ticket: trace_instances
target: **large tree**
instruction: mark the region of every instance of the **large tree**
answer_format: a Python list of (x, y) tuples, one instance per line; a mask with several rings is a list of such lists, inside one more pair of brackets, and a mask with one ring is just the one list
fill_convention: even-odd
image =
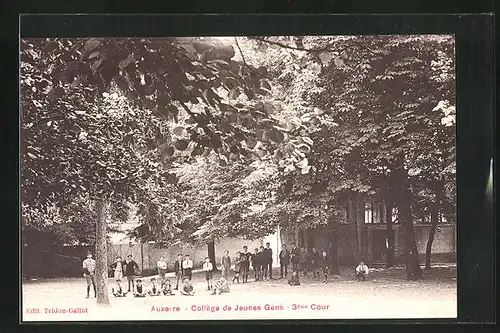
[[(21, 112), (22, 140), (21, 195), (24, 206), (28, 209), (44, 208), (53, 203), (63, 207), (81, 192), (87, 192), (97, 207), (96, 247), (97, 257), (98, 303), (107, 304), (106, 279), (106, 220), (109, 203), (119, 205), (126, 201), (137, 202), (149, 202), (148, 185), (164, 182), (166, 177), (162, 170), (169, 168), (176, 151), (181, 151), (180, 161), (187, 161), (195, 156), (215, 153), (217, 162), (224, 166), (228, 161), (261, 159), (273, 153), (286, 139), (279, 122), (270, 115), (275, 109), (260, 98), (268, 94), (270, 86), (266, 80), (267, 70), (232, 60), (235, 53), (233, 46), (219, 40), (156, 38), (83, 38), (68, 39), (23, 40), (21, 50)], [(167, 121), (177, 121), (184, 118), (184, 125), (174, 130), (176, 137), (171, 135)]]

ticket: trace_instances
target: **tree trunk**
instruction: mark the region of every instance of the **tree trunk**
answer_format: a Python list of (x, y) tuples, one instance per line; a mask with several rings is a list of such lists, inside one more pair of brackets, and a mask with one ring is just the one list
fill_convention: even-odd
[(218, 272), (216, 257), (215, 252), (215, 245), (214, 241), (212, 241), (207, 244), (208, 246), (208, 256), (210, 260), (213, 265), (213, 270), (214, 272)]
[(442, 182), (437, 182), (435, 189), (435, 201), (432, 208), (431, 215), (431, 226), (427, 243), (426, 247), (426, 251), (425, 268), (430, 270), (431, 266), (431, 262), (432, 246), (439, 217), (439, 212), (441, 205), (443, 190), (443, 186)]
[(386, 256), (386, 268), (394, 267), (395, 248), (394, 243), (393, 220), (392, 214), (393, 208), (393, 202), (391, 198), (387, 195), (385, 200), (386, 214), (386, 229), (388, 244)]
[(407, 180), (407, 172), (402, 166), (392, 172), (396, 172), (395, 182), (396, 186), (395, 197), (397, 201), (400, 222), (403, 230), (404, 252), (407, 280), (417, 280), (422, 278), (422, 272), (420, 267), (420, 263), (418, 251), (415, 238), (415, 232), (411, 213), (410, 196)]
[(107, 202), (104, 198), (97, 202), (97, 214), (96, 237), (95, 248), (96, 246), (96, 278), (97, 300), (97, 304), (105, 305), (109, 305), (108, 292), (108, 288), (107, 284), (108, 278), (107, 251), (106, 226), (107, 208)]

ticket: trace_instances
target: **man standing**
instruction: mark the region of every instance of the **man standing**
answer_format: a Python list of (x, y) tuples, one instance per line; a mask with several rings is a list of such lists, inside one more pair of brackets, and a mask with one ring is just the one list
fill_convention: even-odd
[(268, 241), (266, 244), (266, 248), (264, 249), (265, 253), (265, 254), (267, 269), (269, 273), (269, 279), (273, 280), (272, 279), (272, 264), (273, 260), (272, 255), (273, 257), (272, 249), (270, 248), (270, 244)]
[(178, 290), (179, 282), (180, 280), (182, 283), (183, 273), (183, 256), (182, 254), (178, 254), (177, 259), (174, 264), (174, 270), (176, 278), (176, 286), (174, 289), (174, 290)]
[(231, 259), (229, 255), (229, 251), (227, 250), (225, 250), (221, 260), (222, 271), (222, 275), (226, 280), (229, 279), (229, 272), (231, 268)]
[(242, 282), (247, 284), (248, 280), (249, 268), (250, 266), (251, 254), (252, 253), (248, 252), (248, 248), (247, 246), (243, 246), (243, 252), (241, 253), (241, 257), (245, 256), (245, 259), (242, 259), (242, 265), (241, 270)]
[(86, 298), (89, 298), (90, 288), (92, 285), (93, 287), (94, 293), (94, 297), (96, 297), (96, 290), (95, 275), (95, 271), (96, 263), (94, 259), (92, 259), (92, 255), (89, 251), (87, 254), (87, 258), (83, 262), (83, 271), (87, 284), (87, 294)]
[(163, 285), (165, 281), (165, 278), (167, 270), (167, 263), (165, 260), (163, 254), (158, 261), (157, 263), (158, 275), (159, 275), (161, 290), (163, 287)]
[(132, 291), (131, 290), (131, 286), (132, 286), (132, 290), (133, 292), (135, 287), (134, 284), (134, 277), (136, 272), (136, 268), (137, 270), (139, 269), (138, 264), (134, 261), (132, 259), (132, 255), (128, 255), (126, 260), (125, 263), (125, 276), (127, 277), (128, 285), (128, 292)]
[(280, 276), (281, 280), (283, 277), (283, 272), (286, 279), (287, 275), (287, 268), (289, 264), (290, 254), (290, 253), (285, 244), (282, 245), (282, 250), (281, 250), (279, 255), (280, 265)]
[(300, 255), (300, 251), (297, 247), (295, 243), (294, 244), (293, 242), (292, 247), (290, 254), (290, 260), (292, 265), (292, 269), (293, 271), (297, 271), (298, 269), (298, 264)]
[(183, 272), (184, 276), (191, 280), (192, 276), (193, 262), (190, 258), (190, 255), (188, 254), (184, 256), (186, 257), (185, 258), (182, 264)]

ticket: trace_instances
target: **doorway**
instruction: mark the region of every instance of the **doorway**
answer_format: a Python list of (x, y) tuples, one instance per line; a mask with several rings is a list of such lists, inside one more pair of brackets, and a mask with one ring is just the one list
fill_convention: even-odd
[[(386, 261), (387, 250), (389, 245), (389, 240), (387, 230), (379, 229), (372, 229), (372, 259), (373, 263), (385, 263)], [(393, 229), (389, 236), (394, 244), (394, 231)]]

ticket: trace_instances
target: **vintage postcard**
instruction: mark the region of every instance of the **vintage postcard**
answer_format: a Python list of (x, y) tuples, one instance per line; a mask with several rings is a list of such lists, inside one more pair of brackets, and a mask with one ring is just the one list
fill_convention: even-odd
[(455, 106), (455, 38), (451, 35), (336, 35), (328, 36), (242, 36), (165, 38), (151, 37), (20, 38), (20, 84), (22, 321), (86, 321), (278, 319), (384, 319), (457, 317), (456, 257)]

